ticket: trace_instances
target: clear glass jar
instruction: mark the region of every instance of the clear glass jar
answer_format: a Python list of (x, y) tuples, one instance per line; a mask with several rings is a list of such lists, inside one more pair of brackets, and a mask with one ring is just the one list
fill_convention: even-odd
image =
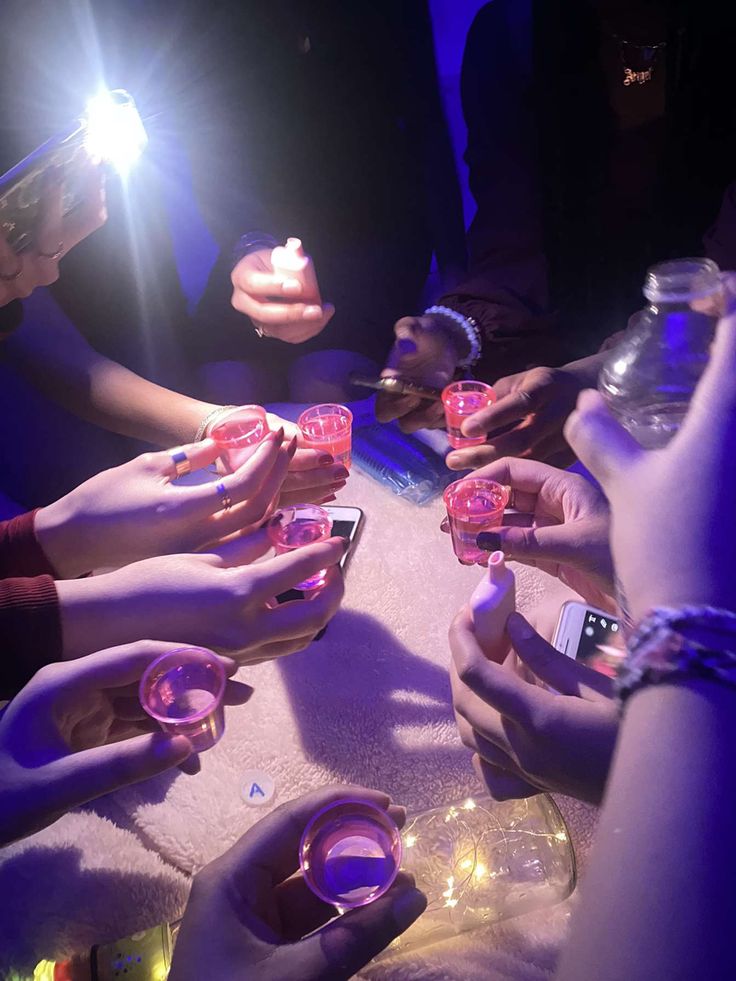
[(386, 950), (385, 957), (431, 943), (486, 925), (560, 902), (572, 892), (576, 881), (575, 860), (566, 825), (553, 799), (545, 794), (523, 800), (499, 802), (483, 796), (409, 816), (402, 832), (402, 869), (414, 875), (417, 887), (426, 894), (428, 901), (426, 912)]
[(655, 265), (647, 273), (643, 292), (650, 304), (630, 319), (628, 329), (621, 342), (612, 350), (599, 375), (599, 389), (612, 412), (637, 441), (645, 448), (657, 448), (666, 445), (679, 428), (688, 408), (694, 390), (706, 366), (717, 320), (717, 311), (721, 297), (721, 280), (719, 268), (713, 261), (703, 258), (683, 258)]

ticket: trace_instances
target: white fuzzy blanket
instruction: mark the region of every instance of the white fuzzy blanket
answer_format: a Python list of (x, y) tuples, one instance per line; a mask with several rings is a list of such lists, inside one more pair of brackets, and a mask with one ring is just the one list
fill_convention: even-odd
[[(127, 935), (141, 927), (177, 917), (185, 902), (186, 876), (222, 852), (270, 807), (330, 781), (350, 781), (380, 788), (414, 811), (449, 802), (479, 790), (469, 759), (457, 736), (449, 700), (447, 626), (481, 576), (478, 569), (459, 566), (439, 525), (443, 512), (440, 501), (421, 509), (404, 502), (356, 472), (336, 503), (361, 506), (366, 514), (363, 531), (348, 568), (346, 601), (322, 640), (296, 656), (239, 672), (257, 691), (247, 706), (230, 711), (223, 741), (202, 757), (202, 772), (194, 778), (176, 772), (104, 799), (93, 812), (69, 815), (52, 828), (0, 853), (0, 973), (14, 966), (27, 969), (35, 958), (62, 954)], [(373, 979), (534, 979), (551, 976), (572, 901), (559, 906), (374, 965), (363, 973)], [(516, 567), (518, 607), (527, 614), (544, 603), (558, 608), (562, 588), (537, 571)], [(276, 781), (276, 797), (264, 808), (247, 807), (241, 796), (242, 774), (251, 769), (265, 770)], [(593, 809), (561, 798), (579, 859), (584, 860), (593, 827)]]

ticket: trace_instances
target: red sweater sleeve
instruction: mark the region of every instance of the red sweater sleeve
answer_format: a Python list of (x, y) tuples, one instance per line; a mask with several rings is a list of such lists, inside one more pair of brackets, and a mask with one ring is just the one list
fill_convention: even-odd
[(47, 575), (53, 577), (55, 572), (45, 555), (35, 535), (34, 526), (37, 509), (0, 523), (0, 579), (12, 576), (26, 577)]
[(62, 656), (62, 637), (60, 608), (55, 583), (51, 576), (44, 575), (33, 578), (11, 578), (0, 581), (0, 699), (11, 698), (45, 664), (60, 660)]

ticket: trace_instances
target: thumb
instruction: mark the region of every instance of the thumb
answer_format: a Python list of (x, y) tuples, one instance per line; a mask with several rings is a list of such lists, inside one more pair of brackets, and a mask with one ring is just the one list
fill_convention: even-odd
[[(697, 438), (704, 427), (708, 427), (708, 440), (713, 441), (712, 429), (714, 421), (719, 420), (726, 425), (731, 424), (736, 416), (736, 312), (732, 312), (719, 322), (712, 348), (709, 362), (693, 397), (691, 408), (682, 427), (681, 434)], [(729, 303), (733, 306), (734, 300), (729, 298)]]
[(462, 425), (462, 432), (469, 437), (485, 435), (518, 422), (538, 409), (540, 401), (540, 392), (519, 390), (482, 409), (468, 418)]
[(139, 736), (116, 743), (77, 752), (49, 765), (48, 787), (54, 798), (54, 807), (65, 811), (123, 787), (140, 782), (178, 765), (192, 754), (192, 746), (186, 737), (157, 733)]
[(502, 549), (507, 559), (529, 564), (539, 561), (579, 566), (581, 558), (581, 541), (572, 533), (570, 523), (540, 527), (504, 526), (489, 532), (479, 532), (476, 541), (478, 547), (490, 553)]
[(617, 476), (636, 463), (646, 453), (633, 438), (613, 417), (599, 394), (591, 390), (585, 390), (579, 397), (576, 410), (569, 416), (564, 428), (564, 436), (580, 460), (590, 471), (606, 492)]
[(302, 960), (301, 976), (313, 978), (347, 979), (351, 978), (416, 920), (426, 908), (426, 897), (416, 889), (402, 882), (397, 882), (387, 894), (370, 904), (350, 911), (334, 920), (321, 930), (308, 937), (299, 944)]
[(533, 673), (539, 679), (562, 694), (581, 696), (581, 687), (584, 686), (605, 697), (611, 697), (611, 683), (609, 679), (555, 649), (537, 633), (524, 617), (517, 613), (512, 613), (507, 620), (507, 630), (514, 650), (519, 658)]

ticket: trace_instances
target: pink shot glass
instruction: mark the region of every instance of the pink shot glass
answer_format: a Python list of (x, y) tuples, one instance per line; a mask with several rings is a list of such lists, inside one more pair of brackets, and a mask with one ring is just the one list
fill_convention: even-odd
[[(299, 504), (281, 510), (272, 518), (268, 526), (268, 536), (275, 549), (277, 554), (282, 554), (313, 543), (324, 541), (330, 537), (332, 529), (332, 520), (327, 511), (317, 505), (307, 504)], [(294, 587), (299, 590), (307, 591), (319, 588), (324, 585), (327, 569), (322, 569)]]
[(220, 458), (227, 473), (232, 473), (250, 457), (258, 444), (262, 441), (269, 431), (265, 409), (258, 405), (246, 405), (234, 409), (220, 417), (207, 435), (217, 443), (220, 453)]
[(331, 454), (336, 462), (349, 469), (351, 464), (351, 437), (353, 416), (351, 410), (342, 405), (329, 403), (313, 406), (302, 412), (298, 419), (297, 424), (308, 447), (315, 448)]
[(486, 436), (467, 437), (462, 434), (461, 426), (465, 419), (496, 401), (496, 395), (492, 387), (480, 381), (462, 380), (450, 384), (442, 391), (442, 399), (445, 411), (446, 427), (450, 444), (454, 448), (459, 449), (486, 443)]
[(225, 732), (223, 700), (226, 683), (225, 668), (213, 652), (202, 648), (192, 647), (178, 649), (163, 654), (151, 663), (141, 678), (139, 695), (142, 708), (160, 724), (163, 730), (173, 735), (184, 735), (189, 739), (195, 752), (201, 752), (214, 746)]
[(355, 908), (373, 902), (387, 891), (395, 880), (401, 864), (402, 847), (399, 829), (387, 812), (369, 802), (355, 799), (343, 799), (327, 806), (313, 816), (304, 831), (300, 845), (300, 865), (305, 881), (314, 894), (325, 902), (343, 909)]
[(444, 495), (454, 552), (461, 564), (473, 565), (488, 555), (476, 545), (476, 538), (479, 532), (486, 531), (498, 527), (502, 524), (504, 512), (509, 500), (510, 493), (508, 488), (492, 480), (471, 477), (454, 482), (446, 488)]

